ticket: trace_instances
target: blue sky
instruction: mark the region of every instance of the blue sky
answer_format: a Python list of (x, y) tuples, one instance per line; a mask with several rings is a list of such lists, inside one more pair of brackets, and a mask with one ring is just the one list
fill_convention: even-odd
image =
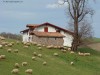
[[(40, 24), (45, 22), (49, 22), (56, 25), (61, 27), (66, 28), (68, 20), (69, 17), (67, 17), (65, 11), (65, 7), (67, 6), (66, 4), (63, 6), (58, 6), (57, 3), (58, 0), (11, 0), (14, 1), (24, 1), (22, 2), (18, 2), (20, 3), (14, 2), (2, 2), (5, 1), (12, 1), (10, 0), (0, 0), (0, 32), (7, 32), (18, 33), (22, 30), (26, 28), (26, 24)], [(95, 11), (95, 13), (93, 17), (93, 26), (95, 34), (95, 37), (100, 37), (100, 24), (99, 26), (100, 22), (100, 18), (99, 20), (100, 14), (100, 0), (96, 0), (96, 3), (94, 3), (90, 2), (91, 8), (92, 6)]]

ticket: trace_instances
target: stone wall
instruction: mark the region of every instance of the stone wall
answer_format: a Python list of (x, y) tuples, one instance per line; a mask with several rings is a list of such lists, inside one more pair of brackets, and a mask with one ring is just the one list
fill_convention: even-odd
[(47, 45), (59, 46), (63, 46), (64, 41), (62, 37), (60, 38), (50, 37), (52, 38), (48, 37), (38, 37), (34, 35), (33, 35), (32, 39), (34, 43), (35, 42), (38, 44), (46, 45), (49, 46)]

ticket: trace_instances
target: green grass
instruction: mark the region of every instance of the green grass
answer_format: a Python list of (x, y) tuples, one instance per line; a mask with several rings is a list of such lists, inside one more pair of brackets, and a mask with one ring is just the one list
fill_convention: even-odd
[(93, 41), (97, 43), (99, 43), (100, 42), (100, 38), (93, 38)]
[[(15, 40), (6, 40), (10, 42), (13, 41), (15, 42), (15, 46), (14, 44), (12, 48), (11, 46), (11, 49), (19, 49), (19, 53), (13, 53), (15, 52), (9, 53), (8, 54), (7, 49), (10, 47), (5, 47), (2, 49), (0, 49), (0, 54), (4, 54), (6, 55), (6, 59), (0, 60), (0, 75), (14, 75), (10, 73), (12, 72), (11, 71), (14, 67), (14, 65), (16, 62), (20, 64), (24, 61), (28, 62), (28, 65), (23, 67), (22, 68), (21, 64), (19, 69), (20, 71), (18, 75), (28, 75), (25, 72), (25, 70), (31, 68), (33, 69), (33, 74), (31, 75), (100, 75), (100, 52), (97, 52), (91, 49), (87, 48), (81, 48), (77, 51), (86, 52), (90, 52), (91, 54), (91, 56), (79, 56), (77, 53), (77, 52), (74, 54), (70, 54), (70, 53), (68, 50), (66, 53), (62, 53), (59, 49), (47, 49), (44, 47), (43, 46), (42, 50), (38, 50), (38, 47), (36, 46), (31, 45), (29, 48), (23, 48), (23, 45), (21, 43), (18, 45), (17, 45)], [(40, 58), (36, 56), (36, 60), (34, 61), (30, 58), (34, 55), (32, 55), (33, 52), (37, 52), (38, 54), (40, 53), (42, 54), (42, 58)], [(58, 57), (54, 56), (53, 55), (54, 52), (58, 53), (59, 55)], [(46, 61), (47, 63), (47, 65), (42, 65), (43, 61)], [(70, 65), (71, 60), (72, 61), (74, 62), (74, 65)]]

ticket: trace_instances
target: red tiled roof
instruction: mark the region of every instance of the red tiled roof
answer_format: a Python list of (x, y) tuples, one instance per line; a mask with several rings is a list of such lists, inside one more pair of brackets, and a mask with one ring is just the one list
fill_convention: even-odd
[(35, 31), (30, 34), (33, 34), (37, 36), (44, 37), (65, 37), (63, 35), (57, 32), (39, 32)]
[(27, 24), (26, 27), (28, 27), (35, 28), (39, 26), (39, 24)]
[(27, 24), (26, 28), (27, 27), (35, 28), (38, 27), (45, 25), (48, 25), (59, 29), (64, 31), (72, 35), (74, 34), (74, 33), (70, 31), (63, 28), (57, 26), (49, 23), (48, 22), (41, 24)]

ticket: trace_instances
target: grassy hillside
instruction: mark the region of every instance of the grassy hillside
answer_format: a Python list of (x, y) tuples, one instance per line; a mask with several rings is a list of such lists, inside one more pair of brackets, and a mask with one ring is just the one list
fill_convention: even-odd
[[(19, 63), (20, 65), (19, 71), (20, 70), (18, 75), (29, 75), (25, 73), (25, 70), (30, 68), (33, 69), (33, 74), (31, 75), (100, 75), (100, 53), (95, 51), (88, 48), (82, 48), (77, 51), (86, 52), (90, 52), (91, 54), (91, 56), (80, 56), (76, 53), (74, 54), (70, 54), (70, 51), (68, 51), (65, 53), (61, 52), (60, 49), (48, 49), (44, 47), (42, 47), (42, 50), (38, 50), (38, 47), (33, 45), (29, 46), (29, 48), (24, 48), (22, 43), (18, 44), (17, 45), (15, 40), (6, 40), (10, 42), (12, 41), (15, 42), (13, 46), (12, 47), (3, 47), (3, 49), (0, 49), (0, 55), (2, 54), (6, 55), (6, 59), (4, 59), (0, 60), (0, 75), (14, 75), (11, 72), (11, 71), (14, 67), (14, 66), (15, 63)], [(36, 60), (32, 60), (31, 57), (33, 56), (32, 54), (33, 52), (37, 52), (39, 55), (39, 53), (43, 55), (42, 56), (41, 58), (37, 56), (36, 55)], [(14, 53), (13, 51), (10, 53), (7, 52), (7, 49), (9, 48), (13, 49), (11, 50), (18, 49), (19, 51), (18, 53)], [(27, 66), (21, 66), (21, 63), (25, 61), (29, 63), (28, 64)], [(59, 56), (55, 56), (53, 55), (55, 52), (59, 54)], [(41, 64), (45, 61), (47, 62), (47, 65), (45, 65)], [(74, 65), (70, 65), (71, 60), (72, 61), (74, 62)]]
[(99, 43), (100, 42), (100, 38), (93, 38), (93, 41), (97, 43)]

